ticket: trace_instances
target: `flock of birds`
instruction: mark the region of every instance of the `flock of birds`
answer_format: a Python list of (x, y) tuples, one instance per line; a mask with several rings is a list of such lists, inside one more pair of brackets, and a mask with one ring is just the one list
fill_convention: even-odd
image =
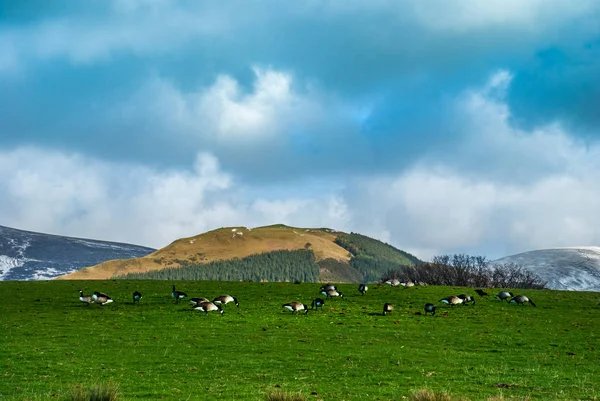
[[(211, 300), (200, 297), (189, 298), (193, 309), (203, 312), (219, 312), (222, 316), (224, 312), (222, 306), (232, 302), (239, 308), (239, 302), (235, 297), (228, 295), (223, 295)], [(316, 298), (312, 300), (311, 309), (316, 310), (323, 307), (327, 299), (344, 297), (335, 284), (326, 284), (320, 287), (320, 292), (325, 298)], [(80, 301), (88, 305), (94, 303), (103, 306), (113, 302), (112, 298), (104, 293), (95, 291), (92, 295), (84, 295), (82, 290), (79, 290)], [(494, 297), (500, 300), (521, 305), (528, 303), (535, 307), (536, 305), (530, 298), (524, 295), (515, 295), (507, 291), (501, 291)], [(475, 304), (475, 299), (470, 295), (464, 293), (457, 295), (453, 295), (443, 298), (439, 302), (450, 306)], [(282, 308), (294, 313), (302, 312), (307, 314), (309, 310), (307, 305), (298, 301), (293, 301), (282, 305)], [(188, 296), (185, 292), (179, 291), (172, 285), (172, 296), (177, 303)], [(393, 278), (385, 283), (394, 286), (402, 285), (405, 289), (415, 285), (410, 280), (402, 283)], [(425, 314), (429, 313), (433, 316), (436, 312), (436, 306), (432, 303), (426, 303), (423, 309)], [(392, 313), (394, 308), (392, 303), (384, 303), (382, 312), (384, 316)], [(133, 304), (139, 303), (143, 295), (138, 291), (134, 291), (132, 295)], [(360, 284), (357, 290), (364, 296), (368, 290), (367, 284)], [(475, 291), (481, 298), (490, 295), (483, 290), (477, 288)]]

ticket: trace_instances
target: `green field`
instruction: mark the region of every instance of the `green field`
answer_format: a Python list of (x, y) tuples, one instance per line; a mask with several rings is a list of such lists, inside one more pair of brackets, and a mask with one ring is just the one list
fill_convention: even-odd
[[(476, 306), (439, 307), (435, 317), (420, 315), (424, 303), (468, 291), (462, 288), (428, 287), (406, 289), (371, 285), (366, 295), (361, 297), (354, 284), (338, 286), (346, 297), (328, 301), (322, 311), (296, 316), (282, 310), (281, 304), (298, 299), (308, 304), (318, 293), (319, 284), (177, 281), (177, 288), (191, 296), (212, 298), (226, 293), (237, 297), (241, 306), (227, 305), (223, 316), (192, 311), (188, 302), (175, 303), (171, 296), (171, 281), (120, 281), (0, 282), (0, 399), (66, 399), (74, 390), (107, 383), (118, 388), (120, 399), (225, 400), (263, 400), (271, 391), (299, 392), (309, 400), (329, 400), (404, 399), (420, 388), (475, 400), (497, 399), (600, 400), (600, 293), (515, 290), (530, 296), (538, 307), (509, 305), (498, 300), (477, 298)], [(78, 290), (107, 292), (116, 301), (104, 307), (79, 303)], [(383, 302), (392, 302), (396, 309), (391, 316), (380, 316)], [(132, 305), (131, 293), (138, 289), (144, 296), (139, 305)]]

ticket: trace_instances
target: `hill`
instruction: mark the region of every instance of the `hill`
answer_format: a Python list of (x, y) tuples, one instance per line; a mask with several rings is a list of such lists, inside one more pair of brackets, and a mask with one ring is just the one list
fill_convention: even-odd
[(27, 231), (0, 226), (0, 280), (26, 280), (49, 279), (75, 271), (83, 267), (97, 264), (112, 259), (122, 259), (139, 257), (151, 253), (154, 249), (136, 245), (87, 239), (68, 237)]
[[(181, 277), (181, 272), (173, 271), (184, 267), (191, 272), (184, 277), (189, 279), (205, 277), (215, 280), (234, 280), (249, 279), (254, 273), (232, 275), (233, 270), (256, 269), (260, 263), (256, 256), (280, 251), (310, 251), (312, 264), (318, 269), (318, 281), (357, 282), (364, 280), (373, 281), (379, 279), (391, 265), (419, 263), (418, 259), (413, 256), (374, 239), (354, 233), (348, 234), (325, 228), (299, 228), (282, 225), (272, 225), (252, 229), (245, 227), (232, 227), (222, 228), (194, 236), (177, 240), (165, 247), (149, 255), (133, 259), (108, 261), (61, 277), (61, 279), (105, 279), (128, 275), (128, 278), (145, 278), (149, 279)], [(298, 260), (307, 261), (299, 254), (290, 252), (287, 264), (294, 263)], [(211, 275), (193, 273), (193, 269), (208, 269), (212, 271)], [(291, 273), (284, 277), (279, 275), (279, 281), (294, 280), (295, 275)], [(166, 276), (150, 272), (166, 270), (174, 275)], [(355, 262), (359, 259), (368, 259), (370, 264)], [(381, 261), (378, 271), (376, 264)], [(306, 273), (303, 277), (314, 276)], [(251, 262), (246, 258), (253, 257)], [(305, 265), (307, 270), (312, 269)]]
[(531, 271), (547, 282), (547, 287), (556, 290), (600, 291), (600, 247), (593, 246), (583, 247), (559, 248), (531, 251), (505, 257), (494, 261), (494, 263), (514, 263)]

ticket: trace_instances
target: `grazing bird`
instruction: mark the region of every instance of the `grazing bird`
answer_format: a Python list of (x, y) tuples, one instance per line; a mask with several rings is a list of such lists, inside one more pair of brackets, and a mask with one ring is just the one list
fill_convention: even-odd
[(463, 305), (465, 305), (468, 303), (475, 304), (475, 299), (469, 295), (467, 294), (460, 294), (457, 296), (463, 300)]
[(205, 314), (208, 314), (208, 312), (217, 311), (222, 315), (224, 312), (220, 305), (217, 305), (212, 302), (202, 302), (196, 306), (192, 306), (194, 310), (199, 310), (205, 312)]
[(462, 304), (464, 300), (456, 296), (449, 296), (445, 298), (444, 298), (439, 301), (440, 302), (451, 305), (452, 306), (460, 304)]
[(385, 303), (383, 306), (383, 316), (387, 315), (385, 314), (390, 314), (393, 312), (394, 306), (390, 303)]
[(398, 286), (400, 285), (400, 281), (397, 279), (390, 279), (385, 282), (385, 284), (388, 284), (394, 287)]
[(337, 286), (334, 285), (330, 283), (329, 283), (320, 287), (320, 291), (323, 292), (325, 292), (329, 290), (333, 290), (337, 291)]
[(79, 298), (81, 302), (85, 303), (88, 305), (94, 302), (94, 300), (92, 296), (90, 295), (84, 295), (82, 290), (79, 290), (79, 294), (80, 294)]
[(536, 305), (531, 299), (524, 295), (517, 295), (510, 300), (509, 303), (514, 303), (522, 305), (524, 305), (524, 303), (529, 302), (532, 306), (536, 307)]
[(333, 289), (328, 289), (330, 290), (322, 291), (321, 294), (326, 295), (326, 298), (338, 297), (343, 297), (343, 294)]
[(176, 292), (175, 285), (172, 285), (172, 297), (176, 299), (176, 303), (178, 303), (180, 299), (182, 299), (186, 297), (187, 295), (185, 292), (177, 291)]
[(365, 295), (366, 291), (368, 290), (368, 286), (365, 284), (360, 284), (358, 287), (358, 291), (363, 295)]
[(424, 306), (424, 312), (427, 313), (431, 313), (433, 317), (434, 314), (435, 315), (436, 306), (435, 305), (430, 303), (426, 303)]
[(510, 292), (504, 291), (500, 291), (495, 297), (501, 300), (507, 300), (508, 303), (510, 300), (514, 295)]
[(94, 302), (99, 304), (102, 306), (109, 303), (111, 303), (114, 301), (108, 295), (100, 292), (94, 292), (92, 296), (92, 298)]
[(410, 280), (406, 280), (408, 281), (402, 282), (399, 284), (405, 288), (403, 289), (406, 289), (414, 286), (416, 284)]
[(134, 291), (132, 296), (134, 305), (136, 302), (139, 303), (139, 301), (142, 297), (142, 294), (138, 291)]
[(235, 307), (239, 307), (239, 304), (236, 298), (229, 295), (224, 295), (214, 299), (212, 302), (215, 304), (219, 305), (223, 305), (232, 302), (237, 306)]
[(204, 302), (210, 302), (210, 300), (206, 298), (200, 297), (195, 297), (190, 299), (190, 303), (192, 303), (194, 307), (195, 306), (200, 306), (198, 305)]
[(306, 314), (308, 313), (308, 309), (306, 305), (300, 302), (294, 301), (290, 302), (282, 305), (282, 307), (290, 311), (290, 312), (295, 313), (299, 311), (304, 311), (305, 315)]
[(476, 289), (475, 292), (481, 297), (488, 296), (489, 294), (483, 290), (479, 289)]
[(319, 307), (322, 308), (322, 306), (326, 303), (324, 302), (326, 301), (321, 298), (317, 298), (313, 299), (311, 306), (312, 309), (318, 309)]

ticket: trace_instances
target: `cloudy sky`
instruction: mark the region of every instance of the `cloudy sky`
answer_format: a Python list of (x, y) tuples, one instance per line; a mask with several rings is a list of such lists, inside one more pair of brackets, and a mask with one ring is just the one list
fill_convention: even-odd
[(29, 230), (162, 247), (176, 239), (224, 226), (256, 226), (280, 223), (304, 227), (315, 226), (365, 233), (426, 259), (438, 254), (460, 252), (497, 257), (528, 250), (561, 246), (600, 245), (600, 5), (596, 0), (413, 0), (197, 1), (137, 0), (59, 1), (0, 1), (0, 225)]

